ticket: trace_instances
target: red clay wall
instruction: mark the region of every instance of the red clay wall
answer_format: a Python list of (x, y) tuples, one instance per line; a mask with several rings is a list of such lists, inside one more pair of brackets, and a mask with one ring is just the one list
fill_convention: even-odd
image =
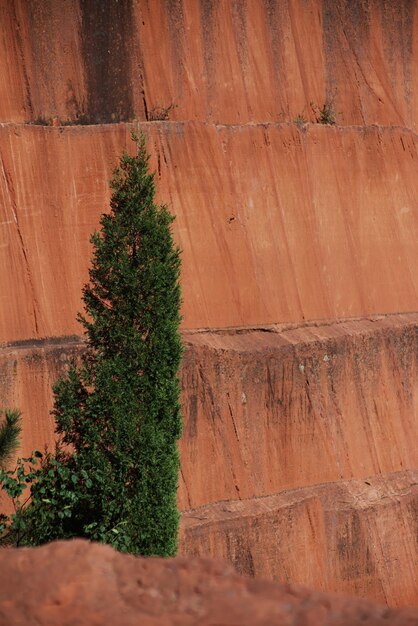
[(418, 474), (417, 470), (358, 480), (346, 481), (294, 490), (263, 498), (215, 503), (183, 514), (180, 550), (182, 554), (210, 556), (232, 562), (239, 572), (274, 580), (303, 583), (317, 589), (348, 592), (394, 606), (416, 605), (418, 600), (418, 579), (416, 575), (416, 564), (418, 560), (417, 530)]
[[(417, 342), (418, 314), (281, 330), (272, 328), (259, 331), (185, 334), (186, 351), (181, 374), (184, 430), (180, 446), (182, 470), (180, 475), (179, 506), (183, 509), (180, 552), (227, 559), (241, 572), (280, 580), (298, 582), (323, 589), (352, 592), (394, 605), (414, 604), (418, 601), (416, 566), (417, 559), (417, 451)], [(0, 351), (0, 406), (18, 406), (24, 411), (23, 445), (24, 453), (52, 442), (51, 385), (64, 370), (69, 358), (79, 355), (83, 344), (75, 338), (17, 343)]]
[[(418, 213), (417, 140), (413, 132), (387, 128), (336, 128), (314, 124), (300, 131), (296, 125), (229, 127), (202, 124), (152, 123), (141, 126), (148, 134), (161, 199), (169, 203), (176, 216), (175, 235), (183, 251), (183, 328), (208, 328), (338, 318), (416, 310), (418, 288)], [(11, 126), (0, 128), (0, 252), (1, 277), (0, 341), (80, 333), (75, 317), (81, 306), (80, 297), (90, 257), (89, 236), (109, 201), (108, 179), (122, 149), (132, 146), (127, 125), (60, 128)]]

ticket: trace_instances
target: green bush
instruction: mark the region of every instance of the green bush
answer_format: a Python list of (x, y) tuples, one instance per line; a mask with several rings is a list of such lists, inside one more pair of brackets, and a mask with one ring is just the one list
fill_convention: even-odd
[[(54, 412), (59, 439), (55, 455), (35, 453), (31, 458), (19, 462), (15, 472), (2, 472), (3, 488), (10, 494), (14, 489), (16, 509), (10, 520), (3, 520), (3, 540), (21, 545), (36, 545), (58, 538), (83, 537), (111, 544), (119, 550), (145, 555), (172, 555), (176, 552), (179, 515), (176, 500), (179, 465), (177, 441), (181, 433), (178, 373), (182, 352), (179, 330), (181, 297), (179, 284), (180, 254), (173, 242), (171, 227), (173, 219), (166, 206), (156, 206), (154, 177), (149, 170), (144, 138), (133, 135), (137, 148), (137, 156), (123, 155), (111, 183), (112, 190), (111, 211), (101, 217), (101, 230), (92, 236), (93, 256), (89, 282), (83, 289), (85, 316), (78, 316), (87, 333), (87, 350), (79, 364), (73, 364), (65, 377), (56, 382)], [(22, 504), (21, 496), (27, 484), (30, 489), (30, 499)]]

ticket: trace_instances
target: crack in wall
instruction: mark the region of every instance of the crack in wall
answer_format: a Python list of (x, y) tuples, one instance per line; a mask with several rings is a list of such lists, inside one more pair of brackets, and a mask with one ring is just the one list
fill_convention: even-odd
[(188, 504), (188, 505), (191, 510), (191, 500), (187, 482), (185, 479), (182, 467), (180, 465), (180, 472), (184, 485), (186, 493)]
[(0, 162), (1, 172), (5, 182), (5, 188), (8, 194), (9, 202), (13, 217), (13, 220), (16, 225), (17, 233), (23, 257), (30, 290), (31, 293), (32, 309), (35, 331), (36, 335), (39, 335), (38, 314), (38, 308), (34, 286), (32, 279), (28, 257), (26, 246), (24, 240), (20, 226), (18, 215), (14, 189), (12, 180), (5, 166), (2, 154), (0, 152)]
[[(236, 424), (232, 409), (232, 408), (230, 403), (228, 399), (228, 407), (234, 430), (237, 441), (240, 442), (240, 440)], [(229, 394), (227, 394), (228, 396), (229, 398)]]

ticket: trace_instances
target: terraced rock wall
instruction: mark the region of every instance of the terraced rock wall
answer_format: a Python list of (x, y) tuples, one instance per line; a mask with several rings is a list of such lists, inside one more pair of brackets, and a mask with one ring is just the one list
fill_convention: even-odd
[[(160, 197), (176, 213), (175, 236), (183, 251), (183, 332), (187, 348), (182, 373), (184, 417), (179, 503), (184, 512), (181, 551), (229, 558), (240, 571), (368, 595), (395, 605), (418, 602), (416, 494), (418, 249), (417, 160), (418, 13), (416, 0), (107, 0), (0, 0), (0, 343), (0, 405), (19, 405), (24, 413), (23, 451), (53, 441), (50, 385), (82, 347), (75, 318), (89, 261), (89, 236), (109, 202), (107, 182), (123, 148), (131, 150), (130, 129), (140, 127), (147, 135)], [(317, 124), (326, 103), (337, 125)]]
[[(229, 560), (242, 573), (363, 595), (394, 605), (414, 604), (418, 596), (415, 571), (417, 556), (418, 491), (417, 452), (418, 419), (417, 366), (418, 315), (410, 314), (281, 329), (275, 325), (256, 330), (184, 333), (186, 351), (181, 374), (184, 431), (180, 446), (182, 463), (178, 503), (183, 512), (180, 550), (182, 554), (218, 557)], [(0, 405), (23, 407), (24, 414), (24, 447), (27, 452), (48, 442), (52, 446), (51, 383), (84, 348), (76, 337), (52, 341), (18, 342), (0, 351)]]

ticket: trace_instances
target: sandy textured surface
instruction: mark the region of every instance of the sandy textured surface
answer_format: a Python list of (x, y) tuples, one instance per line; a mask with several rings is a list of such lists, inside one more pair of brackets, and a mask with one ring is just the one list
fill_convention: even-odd
[(187, 559), (140, 559), (116, 553), (109, 547), (78, 541), (60, 542), (36, 549), (4, 550), (0, 552), (0, 621), (9, 626), (27, 626), (32, 623), (41, 626), (115, 626), (135, 626), (276, 626), (412, 626), (418, 623), (418, 609), (391, 609), (358, 599), (317, 592), (295, 585), (282, 585), (244, 578), (234, 573), (229, 566), (205, 560)]

